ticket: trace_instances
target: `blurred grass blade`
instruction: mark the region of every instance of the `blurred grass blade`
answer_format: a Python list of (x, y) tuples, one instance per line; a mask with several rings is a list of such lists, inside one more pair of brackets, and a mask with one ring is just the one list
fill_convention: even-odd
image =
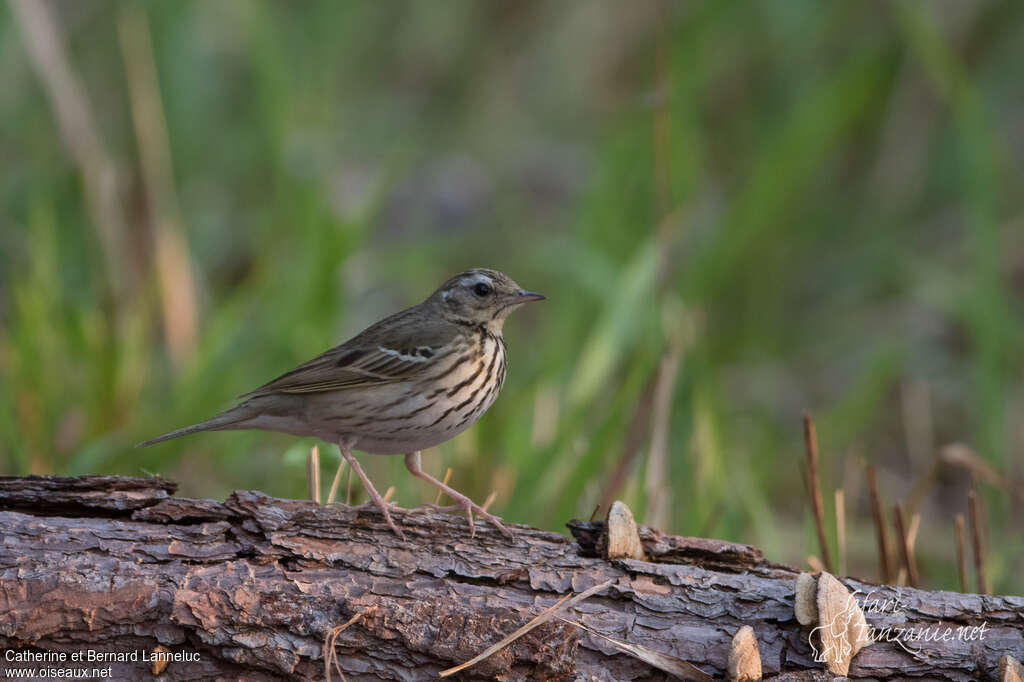
[(191, 270), (187, 238), (181, 223), (174, 184), (171, 155), (153, 53), (148, 20), (143, 5), (130, 5), (121, 10), (118, 19), (118, 28), (128, 80), (131, 107), (149, 215), (155, 238), (155, 260), (162, 305), (163, 327), (172, 359), (179, 368), (195, 353), (197, 321), (196, 293)]
[(650, 237), (638, 250), (617, 281), (608, 282), (608, 289), (602, 315), (583, 344), (576, 371), (569, 385), (569, 400), (573, 407), (588, 403), (600, 389), (609, 385), (610, 376), (637, 337), (651, 331), (649, 322), (655, 317), (654, 287), (658, 264), (658, 243)]
[(120, 192), (120, 176), (117, 166), (102, 140), (82, 81), (72, 68), (65, 49), (63, 36), (48, 7), (48, 2), (33, 0), (10, 0), (14, 18), (19, 27), (32, 64), (48, 96), (65, 146), (77, 165), (84, 186), (91, 217), (106, 259), (106, 274), (115, 299), (119, 301), (124, 288), (123, 266), (126, 262), (122, 247), (126, 236)]

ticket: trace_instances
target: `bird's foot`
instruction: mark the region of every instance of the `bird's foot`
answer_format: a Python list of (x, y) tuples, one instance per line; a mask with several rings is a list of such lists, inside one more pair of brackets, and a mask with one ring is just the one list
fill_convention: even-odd
[(471, 533), (471, 537), (475, 537), (475, 528), (473, 516), (474, 511), (489, 522), (510, 539), (514, 538), (513, 534), (503, 525), (500, 518), (488, 513), (486, 509), (475, 503), (471, 499), (439, 480), (422, 471), (419, 450), (405, 455), (405, 463), (407, 468), (413, 475), (426, 481), (451, 498), (456, 504), (450, 509), (461, 510), (465, 512)]
[(513, 533), (502, 523), (502, 519), (490, 513), (467, 497), (459, 493), (454, 494), (446, 493), (455, 500), (457, 504), (444, 506), (433, 504), (423, 505), (431, 510), (446, 512), (463, 511), (466, 516), (471, 533), (471, 537), (475, 537), (475, 528), (473, 512), (496, 527), (501, 533), (510, 538), (514, 538)]
[(403, 532), (394, 521), (390, 513), (389, 509), (401, 509), (397, 503), (386, 501), (382, 498), (378, 496), (377, 497), (361, 504), (348, 507), (358, 512), (364, 509), (375, 508), (381, 511), (388, 526), (400, 539), (405, 540), (405, 536)]
[[(388, 526), (400, 539), (405, 540), (404, 534), (394, 522), (389, 511), (389, 504), (377, 491), (351, 452), (349, 444), (345, 442), (339, 442), (339, 450), (343, 458), (357, 475), (370, 498), (370, 502), (376, 506), (382, 512)], [(335, 483), (339, 479), (339, 475), (335, 474)]]
[[(343, 501), (336, 501), (332, 503), (332, 505), (357, 511), (369, 508), (380, 508), (380, 504), (372, 500), (368, 500), (357, 504), (347, 504)], [(385, 505), (390, 509), (402, 509), (398, 503), (388, 500), (384, 500), (382, 497), (381, 503)]]
[(406, 539), (404, 534), (400, 528), (395, 523), (392, 518), (388, 508), (389, 504), (381, 500), (377, 506), (379, 507), (383, 514), (386, 522), (392, 531), (403, 541)]

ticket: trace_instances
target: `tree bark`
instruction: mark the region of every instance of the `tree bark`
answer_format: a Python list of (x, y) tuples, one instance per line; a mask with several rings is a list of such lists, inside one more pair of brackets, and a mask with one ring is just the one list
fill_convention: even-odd
[[(753, 547), (718, 541), (675, 537), (640, 528), (647, 561), (601, 559), (602, 523), (572, 523), (577, 542), (558, 534), (515, 525), (513, 542), (482, 522), (471, 539), (464, 518), (426, 509), (393, 511), (406, 539), (391, 534), (378, 511), (368, 507), (323, 507), (307, 501), (276, 499), (254, 491), (236, 491), (224, 503), (171, 497), (176, 485), (162, 478), (82, 477), (0, 477), (0, 668), (109, 668), (107, 679), (151, 679), (153, 651), (176, 655), (158, 679), (323, 679), (325, 636), (357, 615), (358, 619), (336, 635), (337, 663), (348, 680), (425, 680), (480, 653), (566, 595), (611, 580), (613, 585), (561, 615), (607, 636), (689, 661), (717, 679), (724, 677), (732, 636), (744, 624), (754, 629), (766, 680), (827, 679), (794, 615), (795, 569), (765, 561)], [(994, 680), (999, 656), (1024, 653), (1024, 599), (876, 586), (847, 578), (843, 584), (879, 600), (898, 600), (891, 612), (865, 614), (870, 625), (925, 629), (984, 625), (981, 639), (915, 642), (916, 655), (889, 640), (872, 643), (853, 658), (850, 679)], [(591, 633), (554, 618), (457, 676), (453, 679), (656, 680), (672, 678)], [(112, 652), (130, 660), (89, 662), (101, 652)], [(30, 655), (51, 660), (24, 661)]]

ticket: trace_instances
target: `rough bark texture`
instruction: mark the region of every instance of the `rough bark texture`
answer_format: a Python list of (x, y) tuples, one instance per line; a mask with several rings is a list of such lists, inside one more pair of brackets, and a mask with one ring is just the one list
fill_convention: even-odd
[[(136, 652), (140, 659), (160, 646), (198, 660), (171, 662), (159, 679), (323, 679), (324, 635), (357, 614), (366, 614), (337, 636), (338, 661), (348, 680), (424, 680), (477, 654), (568, 593), (614, 579), (614, 585), (565, 615), (609, 636), (684, 659), (720, 679), (725, 673), (732, 636), (744, 623), (754, 628), (766, 678), (785, 680), (831, 679), (813, 660), (808, 634), (794, 619), (794, 569), (766, 562), (754, 548), (717, 541), (668, 536), (642, 527), (641, 534), (648, 559), (607, 562), (599, 557), (601, 523), (573, 523), (577, 543), (557, 534), (517, 526), (511, 542), (483, 523), (471, 540), (464, 518), (427, 510), (394, 511), (407, 539), (394, 537), (374, 508), (325, 508), (306, 501), (275, 499), (258, 492), (237, 491), (224, 502), (172, 498), (175, 484), (158, 478), (83, 477), (76, 478), (0, 478), (0, 667), (112, 667), (110, 679), (151, 679), (150, 662), (70, 663), (73, 652)], [(871, 644), (853, 659), (851, 679), (993, 680), (999, 656), (1024, 653), (1024, 599), (879, 587), (845, 579), (844, 584), (881, 600), (899, 598), (898, 610), (867, 614), (870, 625), (925, 628), (987, 625), (981, 640), (916, 642), (916, 656), (890, 641)], [(554, 619), (454, 679), (660, 680), (667, 675), (617, 650), (609, 642)], [(65, 663), (8, 662), (8, 652), (67, 652)]]

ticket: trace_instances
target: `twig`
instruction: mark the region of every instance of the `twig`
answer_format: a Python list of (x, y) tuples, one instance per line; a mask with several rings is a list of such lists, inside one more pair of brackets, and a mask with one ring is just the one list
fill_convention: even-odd
[(318, 504), (320, 504), (319, 454), (317, 445), (313, 445), (310, 450), (307, 456), (307, 489), (309, 498)]
[(619, 650), (636, 658), (658, 669), (671, 674), (681, 679), (697, 682), (712, 682), (713, 678), (698, 667), (680, 658), (651, 649), (642, 645), (632, 644), (619, 640), (592, 629), (581, 622), (570, 620), (558, 615), (557, 619), (565, 623), (573, 625), (595, 636), (602, 638), (611, 643)]
[(965, 593), (968, 591), (965, 546), (965, 520), (963, 514), (956, 514), (955, 520), (957, 559), (957, 563), (961, 592)]
[(338, 663), (337, 656), (335, 649), (335, 644), (338, 637), (344, 630), (362, 618), (376, 611), (377, 606), (373, 606), (354, 615), (345, 624), (329, 629), (326, 634), (323, 649), (324, 665), (326, 682), (331, 682), (331, 668), (332, 664), (337, 671), (342, 681), (345, 682), (345, 676)]
[(818, 447), (815, 427), (811, 416), (805, 412), (803, 419), (803, 428), (806, 454), (808, 463), (807, 480), (808, 491), (814, 516), (822, 562), (827, 571), (832, 572), (832, 565), (830, 559), (824, 530), (823, 507), (821, 492), (818, 480)]
[(835, 490), (836, 529), (837, 527), (837, 562), (839, 575), (846, 575), (846, 560), (847, 556), (846, 537), (845, 503), (844, 496), (844, 490), (841, 488)]
[(893, 516), (896, 529), (909, 585), (916, 588), (918, 584), (918, 576), (908, 535), (906, 531), (903, 509), (901, 503), (897, 503), (893, 508)]
[(443, 671), (438, 675), (441, 677), (447, 677), (476, 664), (502, 649), (535, 628), (551, 619), (560, 608), (569, 608), (579, 603), (593, 595), (606, 589), (615, 583), (615, 578), (594, 586), (574, 596), (570, 592), (550, 607), (521, 627), (495, 644), (487, 648), (480, 654), (466, 662)]
[(888, 544), (883, 513), (877, 489), (876, 471), (873, 464), (869, 464), (867, 468), (867, 474), (871, 507), (878, 545), (881, 575), (883, 583), (890, 584), (892, 577), (888, 552)]
[(976, 491), (972, 488), (968, 493), (968, 509), (969, 521), (971, 526), (972, 542), (977, 580), (977, 586), (979, 594), (986, 594), (987, 590), (984, 567), (984, 559), (982, 549), (982, 542), (978, 504), (978, 497)]

